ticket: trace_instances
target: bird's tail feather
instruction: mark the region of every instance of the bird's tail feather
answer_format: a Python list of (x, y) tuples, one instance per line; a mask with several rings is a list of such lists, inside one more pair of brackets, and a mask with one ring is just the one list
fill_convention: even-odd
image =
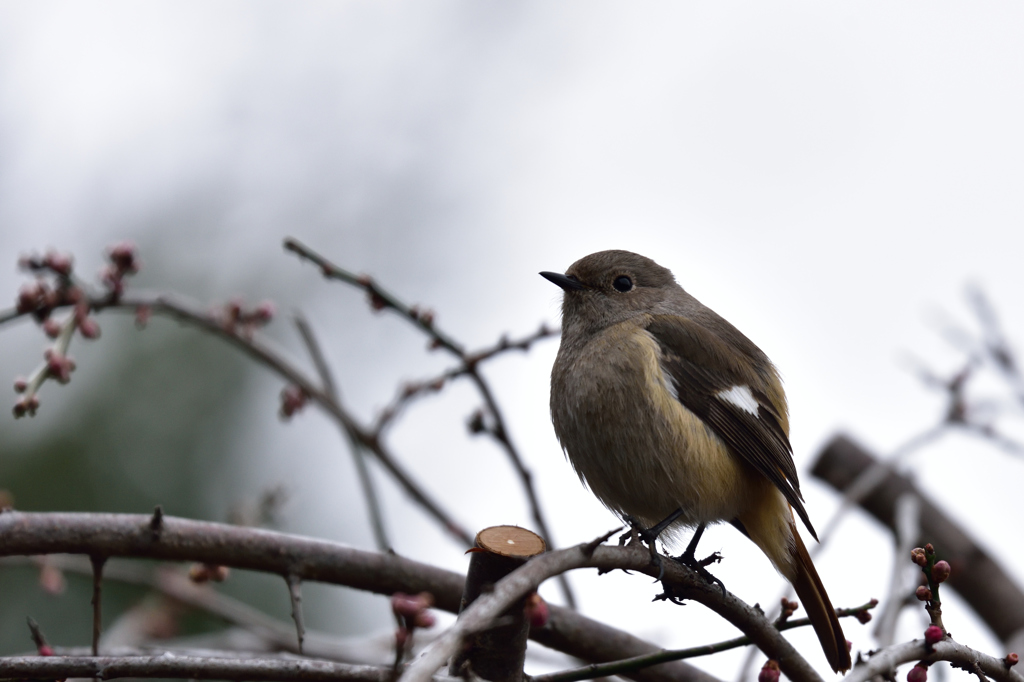
[(851, 668), (851, 659), (846, 640), (838, 618), (806, 548), (793, 524), (793, 560), (794, 576), (789, 576), (797, 595), (809, 618), (829, 663), (835, 672), (844, 672)]

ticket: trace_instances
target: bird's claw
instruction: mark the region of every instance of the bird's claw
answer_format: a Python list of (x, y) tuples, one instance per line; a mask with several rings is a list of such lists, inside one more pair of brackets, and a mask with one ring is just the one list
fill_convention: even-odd
[(708, 571), (706, 567), (711, 564), (721, 562), (722, 556), (719, 552), (715, 552), (701, 560), (697, 560), (692, 552), (686, 552), (678, 557), (674, 557), (674, 560), (689, 568), (699, 575), (705, 582), (712, 585), (716, 584), (721, 588), (723, 598), (727, 592), (723, 582)]

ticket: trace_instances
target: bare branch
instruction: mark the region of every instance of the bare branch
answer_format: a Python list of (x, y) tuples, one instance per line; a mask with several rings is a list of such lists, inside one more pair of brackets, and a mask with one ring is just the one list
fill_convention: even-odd
[[(392, 546), (387, 534), (377, 491), (365, 458), (364, 446), (349, 430), (341, 428), (348, 441), (366, 503), (377, 548), (381, 551), (388, 551)], [(295, 323), (319, 373), (325, 394), (336, 404), (340, 403), (339, 393), (330, 368), (310, 325), (301, 313), (296, 313)], [(380, 428), (376, 426), (371, 437), (380, 443)]]
[[(289, 237), (284, 240), (284, 248), (319, 266), (325, 277), (339, 280), (362, 289), (368, 294), (372, 308), (379, 310), (387, 308), (394, 310), (415, 325), (431, 339), (432, 346), (444, 348), (460, 360), (466, 368), (466, 373), (476, 386), (494, 423), (489, 431), (502, 447), (518, 475), (529, 505), (537, 530), (549, 547), (556, 547), (533, 484), (532, 475), (512, 441), (500, 409), (489, 385), (480, 373), (477, 361), (467, 354), (462, 345), (436, 327), (433, 312), (420, 310), (416, 307), (407, 305), (381, 287), (368, 275), (356, 275), (341, 268), (294, 238)], [(571, 607), (575, 608), (575, 598), (566, 578), (559, 576), (558, 580), (567, 603)]]
[[(530, 682), (572, 682), (621, 675), (661, 663), (705, 656), (752, 644), (752, 640), (745, 635), (720, 642), (682, 649), (667, 650), (602, 664), (593, 664), (573, 669), (548, 674), (531, 676)], [(837, 617), (842, 617), (870, 618), (868, 612), (877, 606), (877, 601), (873, 600), (858, 607), (836, 609)], [(798, 618), (775, 624), (776, 628), (781, 631), (810, 625), (810, 618)]]
[[(375, 435), (360, 425), (352, 415), (301, 372), (258, 332), (243, 334), (196, 304), (188, 302), (179, 297), (166, 294), (145, 294), (135, 293), (112, 299), (106, 296), (90, 299), (89, 304), (95, 310), (135, 311), (141, 308), (174, 318), (210, 333), (229, 342), (300, 389), (326, 411), (350, 436), (373, 454), (413, 500), (417, 503), (447, 531), (456, 537), (466, 546), (473, 546), (473, 535), (466, 530), (413, 480)], [(0, 320), (7, 316), (0, 313)]]
[[(921, 501), (919, 544), (930, 540), (955, 569), (947, 583), (962, 596), (1001, 641), (1006, 642), (1024, 627), (1024, 591), (997, 561), (958, 524), (934, 502), (922, 493), (911, 479), (891, 470), (883, 481), (861, 500), (860, 507), (891, 529), (895, 528), (895, 503), (903, 493), (915, 494)], [(812, 469), (812, 474), (840, 491), (847, 490), (851, 483), (876, 466), (878, 462), (870, 453), (847, 437), (837, 435), (823, 450)]]
[(794, 682), (821, 682), (820, 676), (760, 611), (748, 606), (736, 597), (706, 582), (695, 573), (675, 562), (664, 561), (660, 568), (652, 564), (649, 551), (638, 546), (614, 547), (584, 544), (536, 557), (498, 582), (490, 593), (483, 595), (461, 613), (458, 621), (405, 670), (400, 682), (426, 682), (463, 644), (466, 638), (489, 627), (495, 618), (517, 600), (535, 589), (546, 579), (565, 571), (585, 567), (593, 567), (605, 571), (620, 569), (642, 572), (655, 577), (662, 575), (664, 584), (672, 589), (673, 596), (697, 601), (710, 608), (744, 631), (767, 656), (778, 661), (783, 672)]
[(432, 378), (408, 383), (402, 386), (393, 401), (379, 413), (375, 421), (373, 431), (379, 434), (388, 427), (412, 400), (430, 393), (440, 391), (448, 381), (468, 374), (471, 368), (487, 360), (494, 358), (510, 350), (527, 350), (539, 340), (555, 336), (559, 333), (550, 329), (543, 323), (538, 330), (520, 339), (511, 341), (504, 337), (496, 345), (466, 355), (466, 361)]
[(107, 559), (106, 556), (91, 554), (90, 559), (92, 566), (93, 589), (92, 600), (93, 615), (92, 630), (92, 655), (97, 657), (101, 630), (101, 603), (102, 577), (103, 567)]
[[(195, 521), (164, 515), (159, 539), (154, 539), (150, 526), (151, 515), (72, 513), (27, 513), (8, 511), (0, 514), (0, 556), (77, 553), (200, 562), (285, 575), (291, 572), (303, 579), (352, 587), (380, 594), (431, 592), (438, 608), (458, 613), (464, 580), (463, 576), (392, 554), (363, 551), (340, 544), (261, 529)], [(550, 617), (547, 626), (531, 630), (530, 637), (541, 644), (585, 660), (603, 662), (659, 651), (660, 647), (556, 605), (550, 605)], [(714, 678), (683, 662), (663, 664), (627, 675), (641, 682), (717, 682)], [(644, 571), (650, 555), (644, 550), (634, 558), (631, 554), (622, 567)], [(607, 570), (617, 567), (615, 561), (606, 561), (598, 566)], [(630, 552), (629, 548), (614, 548), (621, 552)], [(280, 636), (295, 640), (286, 632)], [(602, 559), (598, 551), (593, 558)], [(603, 552), (613, 548), (598, 548)]]
[(973, 674), (980, 672), (1000, 682), (1024, 682), (1024, 676), (1007, 666), (1003, 660), (982, 653), (948, 638), (930, 647), (921, 639), (895, 645), (874, 653), (867, 662), (858, 662), (850, 673), (844, 678), (844, 682), (867, 682), (876, 676), (881, 676), (886, 679), (894, 679), (896, 668), (902, 664), (918, 661), (929, 664), (939, 661), (948, 661), (955, 667), (961, 668)]
[(111, 657), (32, 656), (18, 657), (0, 657), (0, 678), (37, 679), (48, 680), (72, 678), (110, 679), (119, 677), (278, 681), (283, 682), (335, 682), (339, 680), (354, 682), (390, 682), (391, 668), (348, 664), (317, 660), (269, 658), (206, 658), (179, 656), (166, 654), (153, 656)]
[(293, 573), (289, 573), (286, 577), (292, 611), (291, 612), (295, 625), (297, 635), (298, 651), (302, 655), (305, 636), (304, 620), (302, 607), (301, 580)]

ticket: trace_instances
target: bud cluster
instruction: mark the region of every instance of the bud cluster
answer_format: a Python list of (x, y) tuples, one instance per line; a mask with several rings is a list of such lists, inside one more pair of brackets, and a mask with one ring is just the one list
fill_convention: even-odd
[(428, 328), (432, 328), (435, 317), (434, 311), (429, 309), (420, 310), (418, 306), (414, 305), (409, 309), (409, 314), (413, 320), (418, 322)]
[(280, 396), (281, 403), (280, 412), (281, 418), (287, 420), (304, 408), (309, 399), (309, 395), (299, 386), (292, 384), (282, 389)]
[(409, 643), (415, 628), (430, 628), (435, 624), (436, 620), (433, 614), (427, 611), (434, 603), (434, 596), (428, 592), (422, 592), (416, 595), (410, 595), (399, 592), (392, 594), (391, 601), (392, 611), (401, 624), (396, 631), (396, 642), (400, 650), (404, 649)]
[(225, 304), (221, 318), (221, 325), (228, 333), (241, 335), (246, 338), (251, 338), (253, 332), (269, 323), (275, 315), (275, 307), (271, 301), (264, 301), (254, 308), (245, 308), (242, 301), (235, 299)]
[(193, 564), (189, 570), (189, 578), (193, 583), (200, 584), (211, 582), (223, 582), (230, 576), (230, 570), (227, 566), (206, 564)]
[(796, 611), (799, 607), (799, 603), (795, 601), (791, 601), (784, 597), (780, 601), (781, 607), (780, 621), (788, 620)]
[[(937, 560), (935, 549), (932, 544), (928, 543), (923, 547), (914, 548), (911, 552), (911, 559), (920, 569), (927, 584), (918, 586), (915, 592), (915, 597), (925, 603), (925, 607), (931, 619), (931, 623), (924, 633), (924, 638), (927, 646), (931, 647), (940, 642), (947, 636), (942, 623), (941, 613), (941, 603), (939, 595), (939, 586), (951, 576), (951, 566), (946, 560)], [(920, 675), (922, 680), (926, 679), (926, 669), (922, 667), (920, 672), (911, 671), (911, 675)]]
[(100, 271), (100, 279), (114, 300), (118, 299), (124, 293), (124, 280), (126, 276), (133, 275), (137, 273), (141, 267), (141, 263), (138, 259), (134, 244), (126, 241), (118, 244), (110, 248), (107, 253), (109, 264)]
[[(22, 286), (17, 297), (16, 308), (19, 313), (32, 315), (48, 338), (55, 339), (55, 344), (44, 352), (44, 365), (28, 379), (20, 378), (14, 382), (15, 391), (25, 395), (14, 405), (13, 412), (16, 417), (34, 415), (39, 406), (37, 391), (44, 381), (51, 378), (61, 383), (67, 383), (76, 364), (66, 353), (72, 336), (76, 329), (86, 340), (100, 337), (101, 329), (91, 314), (94, 305), (86, 291), (74, 278), (72, 256), (51, 250), (42, 256), (36, 255), (23, 256), (19, 261), (20, 267), (35, 274), (36, 278)], [(138, 272), (140, 265), (133, 245), (126, 242), (111, 247), (107, 253), (110, 264), (101, 271), (101, 279), (109, 293), (110, 300), (116, 301), (124, 291), (124, 277)], [(62, 321), (53, 319), (52, 314), (57, 307), (72, 306), (71, 315)]]

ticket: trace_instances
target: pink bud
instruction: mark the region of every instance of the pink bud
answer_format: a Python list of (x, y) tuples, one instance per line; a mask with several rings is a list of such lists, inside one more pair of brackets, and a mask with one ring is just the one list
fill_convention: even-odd
[(911, 558), (914, 563), (920, 566), (924, 566), (927, 562), (927, 559), (924, 548), (914, 548), (911, 553)]
[(17, 377), (14, 382), (14, 389), (16, 393), (23, 393), (27, 390), (28, 384), (27, 380), (23, 377)]
[(1019, 662), (1019, 658), (1017, 653), (1009, 653), (1003, 660), (1004, 664), (1008, 667), (1013, 667)]
[(265, 322), (269, 322), (274, 316), (276, 311), (273, 303), (269, 301), (265, 301), (259, 305), (254, 312), (255, 319)]
[(111, 261), (122, 273), (133, 273), (138, 271), (138, 264), (136, 260), (136, 252), (134, 244), (126, 241), (111, 247), (108, 253)]
[(60, 335), (61, 329), (61, 324), (56, 321), (52, 318), (47, 318), (42, 324), (42, 328), (45, 334), (50, 338), (55, 339)]
[(41, 644), (37, 649), (38, 655), (43, 656), (54, 656), (55, 653), (51, 646), (47, 644)]
[(72, 269), (72, 258), (68, 255), (64, 254), (60, 254), (54, 251), (49, 251), (44, 259), (44, 264), (54, 272), (65, 277), (70, 276)]
[(436, 622), (436, 617), (426, 611), (422, 611), (417, 613), (413, 619), (413, 623), (416, 627), (423, 628), (429, 628), (434, 626)]
[(20, 289), (17, 301), (17, 312), (22, 313), (29, 312), (35, 310), (39, 307), (43, 293), (43, 289), (39, 281), (24, 284)]
[(396, 639), (396, 644), (399, 649), (403, 649), (408, 641), (409, 639), (409, 631), (404, 627), (400, 627), (396, 629), (395, 635)]
[(758, 675), (758, 682), (778, 682), (780, 675), (780, 669), (778, 664), (774, 659), (769, 659), (763, 666)]
[(38, 408), (39, 406), (39, 401), (37, 396), (33, 395), (31, 396), (26, 396), (16, 403), (13, 409), (13, 414), (17, 419), (26, 415), (33, 416)]
[(951, 568), (948, 562), (944, 560), (940, 560), (934, 564), (931, 574), (932, 580), (936, 583), (941, 583), (948, 579), (951, 572)]
[(927, 667), (920, 665), (915, 665), (908, 673), (907, 678), (908, 682), (927, 682)]
[(915, 595), (918, 600), (923, 601), (930, 601), (933, 596), (931, 590), (927, 586), (921, 585), (916, 590)]
[(930, 646), (942, 641), (945, 636), (945, 634), (941, 627), (934, 625), (927, 627), (924, 634), (925, 642)]
[(525, 613), (531, 627), (538, 628), (544, 627), (547, 623), (550, 617), (550, 610), (546, 602), (535, 591), (527, 599), (525, 609)]
[(152, 314), (151, 307), (142, 305), (137, 307), (135, 311), (135, 323), (138, 328), (144, 328), (147, 324)]
[(49, 564), (44, 564), (40, 571), (39, 583), (41, 588), (50, 595), (60, 595), (66, 590), (66, 582), (64, 578), (63, 572), (59, 569)]
[(86, 318), (79, 321), (79, 330), (82, 336), (87, 339), (97, 339), (100, 335), (100, 329), (97, 323), (92, 318)]

